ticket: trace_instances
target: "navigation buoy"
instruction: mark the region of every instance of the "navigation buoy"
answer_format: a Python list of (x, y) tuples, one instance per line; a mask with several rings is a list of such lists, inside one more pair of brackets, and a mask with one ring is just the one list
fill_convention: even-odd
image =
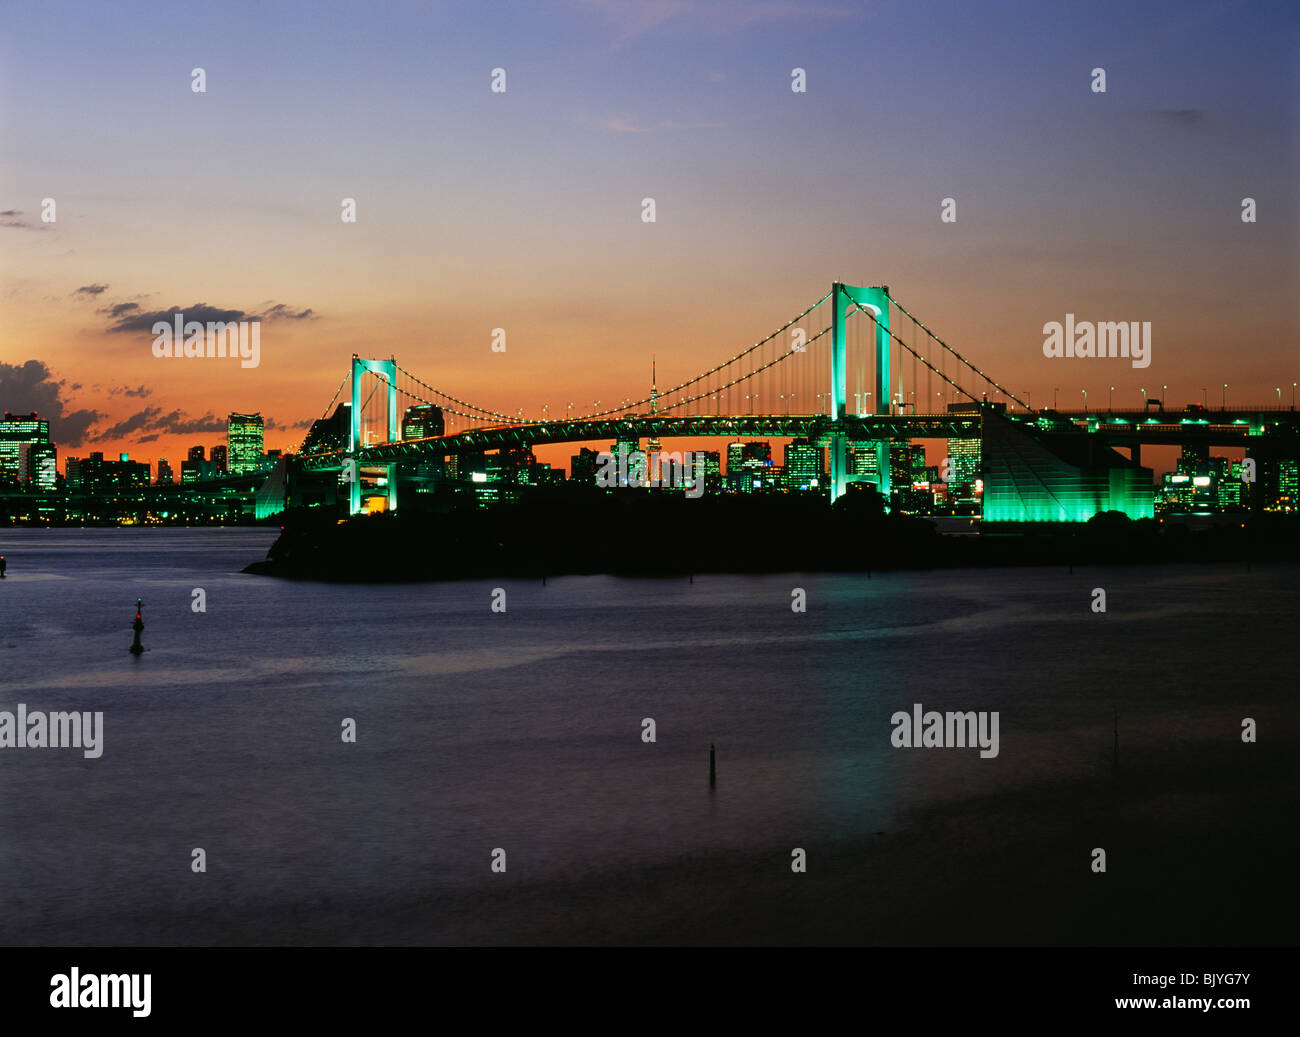
[(141, 611), (142, 609), (142, 599), (137, 598), (137, 612), (132, 627), (134, 634), (133, 642), (129, 650), (134, 655), (138, 656), (145, 650), (141, 643), (141, 633), (144, 628)]

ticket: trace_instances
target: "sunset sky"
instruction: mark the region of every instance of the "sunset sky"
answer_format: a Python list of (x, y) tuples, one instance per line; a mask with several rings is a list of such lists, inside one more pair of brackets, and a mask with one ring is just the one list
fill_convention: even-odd
[[(677, 382), (737, 352), (825, 294), (832, 281), (887, 285), (915, 314), (1014, 390), (1076, 406), (1081, 388), (1131, 404), (1163, 383), (1178, 406), (1229, 383), (1228, 402), (1274, 403), (1300, 376), (1300, 122), (1300, 16), (1293, 2), (893, 3), (781, 0), (559, 0), (530, 3), (53, 3), (7, 5), (0, 45), (0, 408), (49, 416), (61, 458), (96, 450), (179, 464), (188, 445), (222, 443), (228, 411), (261, 411), (268, 419), (267, 447), (292, 448), (330, 400), (353, 354), (388, 356), (446, 391), (509, 413), (645, 395), (653, 353), (663, 382)], [(154, 358), (140, 317), (200, 305), (262, 318), (261, 365)], [(1152, 366), (1043, 357), (1043, 325), (1070, 312), (1082, 319), (1152, 322)], [(507, 352), (490, 351), (492, 328), (508, 329)], [(957, 222), (939, 221), (942, 198), (956, 198)], [(792, 68), (806, 69), (807, 93), (790, 91)], [(657, 222), (641, 222), (641, 198), (656, 199)], [(507, 93), (490, 92), (493, 68), (506, 69)], [(356, 198), (357, 223), (340, 221), (343, 198)], [(1106, 93), (1090, 90), (1092, 68), (1106, 69)], [(57, 223), (41, 222), (42, 199), (56, 200)], [(1244, 197), (1256, 199), (1257, 223), (1241, 221)], [(206, 93), (191, 91), (192, 68), (206, 70)]]

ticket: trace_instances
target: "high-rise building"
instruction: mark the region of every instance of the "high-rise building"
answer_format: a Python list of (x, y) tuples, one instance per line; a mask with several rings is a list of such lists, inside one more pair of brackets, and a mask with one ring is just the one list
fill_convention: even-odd
[(577, 455), (572, 455), (570, 465), (570, 480), (577, 484), (595, 486), (596, 473), (600, 464), (599, 453), (583, 446)]
[(49, 442), (24, 444), (21, 448), (21, 463), (19, 477), (21, 481), (33, 487), (49, 491), (57, 488), (57, 455), (55, 445)]
[(202, 462), (206, 460), (205, 449), (202, 445), (197, 445), (189, 448), (186, 460), (193, 462)]
[(92, 452), (87, 459), (78, 459), (76, 476), (81, 492), (93, 494), (102, 494), (148, 486), (150, 481), (150, 465), (144, 462), (132, 462), (127, 454), (120, 454), (118, 460), (106, 460), (102, 452)]
[(751, 441), (742, 443), (733, 443), (728, 445), (728, 455), (726, 479), (729, 489), (740, 492), (753, 492), (764, 488), (764, 469), (772, 468), (771, 444), (766, 441)]
[(1208, 474), (1209, 454), (1209, 447), (1205, 444), (1188, 443), (1183, 445), (1179, 460), (1177, 464), (1177, 473), (1191, 476)]
[(648, 459), (634, 457), (640, 450), (640, 441), (636, 438), (619, 438), (611, 448), (619, 474), (618, 485), (638, 487), (644, 485), (649, 479)]
[[(720, 452), (716, 451), (699, 451), (696, 456), (702, 455), (704, 459), (705, 492), (716, 493), (720, 491), (722, 483), (721, 473)], [(694, 460), (691, 467), (695, 468)]]
[(1300, 499), (1300, 460), (1293, 458), (1284, 458), (1279, 461), (1277, 466), (1278, 478), (1278, 490), (1275, 503), (1278, 509), (1293, 512), (1298, 510)]
[(976, 438), (969, 439), (951, 439), (947, 440), (950, 494), (958, 499), (973, 500), (980, 471), (981, 440)]
[(209, 457), (214, 469), (219, 474), (224, 474), (228, 468), (228, 454), (226, 445), (214, 445), (211, 449)]
[(350, 423), (351, 403), (340, 403), (332, 416), (314, 421), (301, 447), (301, 454), (330, 453), (347, 449), (350, 432)]
[(850, 475), (866, 477), (873, 482), (879, 482), (879, 470), (878, 455), (874, 446), (868, 445), (849, 448), (848, 471)]
[(927, 482), (927, 472), (926, 453), (924, 445), (920, 443), (912, 443), (910, 450), (910, 478), (912, 482)]
[(401, 436), (403, 440), (428, 438), (445, 435), (445, 423), (442, 409), (433, 404), (410, 406), (405, 412), (401, 426)]
[(22, 448), (34, 445), (49, 445), (49, 422), (39, 419), (36, 411), (29, 414), (14, 414), (6, 411), (0, 421), (0, 480), (16, 480), (24, 477), (23, 472), (28, 464), (28, 452)]
[(69, 456), (65, 464), (65, 480), (68, 491), (74, 493), (82, 492), (84, 487), (82, 469), (83, 461), (80, 457)]
[(804, 490), (815, 489), (825, 485), (822, 448), (811, 443), (806, 439), (795, 439), (785, 445), (784, 456), (785, 475), (788, 488), (792, 490)]
[(158, 460), (157, 479), (157, 485), (172, 485), (175, 481), (174, 472), (167, 459), (163, 458)]
[(895, 491), (911, 484), (912, 460), (911, 443), (907, 440), (892, 440), (889, 446), (890, 468), (890, 479), (891, 489)]
[(257, 471), (262, 462), (264, 423), (260, 413), (254, 414), (231, 413), (228, 418), (228, 462), (227, 467), (231, 475), (239, 475)]

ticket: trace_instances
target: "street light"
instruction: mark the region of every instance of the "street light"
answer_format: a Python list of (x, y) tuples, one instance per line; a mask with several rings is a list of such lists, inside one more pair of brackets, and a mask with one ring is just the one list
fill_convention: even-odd
[(1113, 392), (1115, 388), (1113, 385), (1110, 385), (1108, 393), (1108, 411), (1113, 411)]
[(1057, 410), (1057, 395), (1059, 392), (1059, 387), (1054, 387), (1053, 392), (1053, 411)]
[(1202, 390), (1203, 396), (1203, 407), (1208, 406), (1207, 392), (1207, 388), (1203, 386)]
[(1221, 410), (1226, 411), (1226, 391), (1228, 387), (1228, 383), (1223, 383), (1222, 388), (1222, 395)]
[(1081, 390), (1083, 399), (1083, 408), (1086, 413), (1088, 409), (1087, 400), (1087, 392), (1086, 388)]

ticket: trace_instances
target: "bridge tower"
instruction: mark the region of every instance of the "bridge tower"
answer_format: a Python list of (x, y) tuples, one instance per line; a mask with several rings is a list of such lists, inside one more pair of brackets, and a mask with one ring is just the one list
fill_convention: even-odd
[[(357, 515), (361, 510), (361, 495), (360, 472), (356, 462), (357, 451), (364, 445), (361, 441), (362, 406), (361, 393), (361, 374), (369, 372), (385, 380), (387, 387), (387, 442), (394, 442), (398, 439), (397, 380), (395, 359), (384, 360), (364, 359), (353, 353), (351, 372), (351, 415), (349, 441), (348, 473), (350, 488), (350, 515)], [(397, 465), (390, 463), (386, 467), (387, 510), (395, 510), (397, 506)]]
[[(876, 321), (875, 396), (877, 414), (886, 415), (890, 413), (890, 374), (889, 370), (890, 348), (889, 321), (890, 300), (888, 286), (868, 287), (850, 286), (837, 282), (832, 285), (831, 418), (838, 424), (847, 414), (848, 384), (845, 325), (854, 303), (871, 312)], [(844, 493), (848, 478), (847, 452), (848, 440), (842, 430), (832, 433), (830, 446), (831, 500), (836, 500)], [(890, 491), (890, 445), (888, 440), (871, 442), (870, 446), (876, 450), (880, 491), (888, 502)]]

